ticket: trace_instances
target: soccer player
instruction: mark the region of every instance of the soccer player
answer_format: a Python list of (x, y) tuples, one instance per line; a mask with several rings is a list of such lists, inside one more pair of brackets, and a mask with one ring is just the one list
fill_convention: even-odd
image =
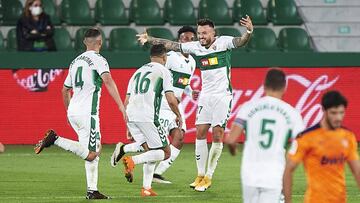
[[(98, 167), (101, 144), (100, 140), (101, 138), (99, 123), (99, 106), (102, 82), (103, 83), (116, 103), (118, 108), (126, 119), (125, 109), (118, 92), (117, 87), (111, 76), (107, 60), (99, 54), (103, 42), (100, 31), (94, 28), (86, 30), (84, 42), (86, 46), (86, 51), (74, 59), (70, 65), (68, 74), (64, 83), (62, 94), (65, 107), (67, 110), (68, 121), (78, 136), (78, 142), (58, 136), (55, 131), (51, 130), (47, 131), (44, 138), (40, 140), (35, 149), (35, 153), (39, 154), (44, 148), (49, 147), (54, 144), (64, 149), (72, 152), (85, 160), (85, 165), (87, 184), (87, 199), (108, 199), (108, 197), (98, 192), (97, 184), (98, 180)], [(73, 96), (71, 96), (71, 89), (73, 92)]]
[(170, 148), (168, 144), (167, 134), (160, 124), (159, 117), (159, 113), (161, 106), (162, 92), (164, 91), (169, 107), (176, 116), (175, 120), (181, 129), (182, 119), (178, 106), (178, 101), (174, 94), (172, 77), (170, 71), (164, 67), (167, 57), (165, 46), (160, 44), (152, 46), (150, 52), (151, 58), (151, 62), (144, 65), (135, 72), (131, 78), (128, 85), (127, 95), (125, 100), (126, 110), (128, 117), (128, 121), (127, 125), (131, 134), (137, 143), (142, 143), (144, 147), (147, 151), (141, 154), (134, 156), (125, 156), (122, 160), (125, 167), (125, 176), (130, 183), (133, 179), (133, 171), (136, 164), (143, 164), (143, 187), (141, 191), (141, 196), (156, 196), (157, 194), (152, 190), (151, 186), (156, 162), (168, 159), (170, 156)]
[[(200, 19), (197, 24), (197, 36), (199, 41), (183, 43), (175, 42), (163, 39), (148, 36), (146, 32), (142, 34), (137, 35), (141, 44), (147, 43), (154, 44), (164, 44), (167, 49), (179, 52), (188, 53), (196, 55), (200, 63), (200, 67), (202, 78), (202, 90), (199, 98), (196, 122), (196, 129), (195, 155), (197, 166), (197, 176), (194, 182), (190, 184), (190, 187), (202, 192), (211, 186), (211, 180), (219, 159), (222, 152), (223, 145), (222, 141), (227, 121), (231, 111), (232, 89), (230, 81), (231, 57), (231, 50), (238, 47), (244, 46), (249, 40), (253, 30), (253, 26), (250, 17), (248, 16), (240, 21), (240, 25), (247, 27), (247, 32), (240, 37), (236, 37), (224, 36), (216, 37), (214, 23), (208, 19)], [(207, 133), (212, 126), (212, 145), (209, 152), (207, 144)], [(207, 171), (205, 171), (206, 167), (207, 162)]]
[(307, 187), (304, 202), (309, 203), (346, 203), (345, 173), (344, 168), (346, 162), (349, 166), (360, 188), (360, 166), (359, 157), (357, 151), (357, 142), (354, 133), (343, 127), (342, 124), (344, 118), (347, 105), (347, 100), (339, 91), (329, 91), (323, 95), (321, 103), (324, 115), (321, 121), (317, 124), (301, 133), (292, 144), (288, 154), (283, 183), (285, 199), (285, 203), (291, 203), (292, 183), (292, 179), (293, 173), (300, 162), (303, 161), (307, 179)]
[[(170, 146), (171, 152), (170, 158), (159, 163), (159, 164), (156, 168), (154, 175), (153, 182), (170, 184), (171, 182), (165, 179), (162, 175), (172, 164), (178, 156), (183, 145), (183, 137), (186, 130), (186, 127), (184, 111), (180, 103), (183, 93), (190, 95), (196, 100), (199, 94), (199, 91), (190, 89), (190, 81), (196, 67), (196, 63), (191, 55), (178, 52), (171, 51), (167, 53), (167, 59), (165, 67), (171, 71), (173, 78), (174, 93), (177, 98), (179, 104), (178, 106), (183, 119), (182, 129), (179, 129), (175, 120), (176, 116), (171, 110), (165, 98), (163, 96), (160, 112), (160, 123), (166, 131), (166, 134), (173, 138)], [(138, 152), (142, 150), (141, 143), (132, 143), (125, 145), (118, 143), (111, 158), (111, 165), (115, 167), (117, 161), (119, 161), (124, 154), (131, 152)], [(182, 43), (193, 41), (195, 40), (196, 34), (195, 29), (189, 26), (184, 26), (178, 30), (178, 40)]]
[(285, 92), (286, 86), (286, 77), (283, 71), (273, 68), (267, 72), (264, 83), (265, 96), (255, 101), (250, 101), (244, 104), (241, 107), (232, 125), (230, 135), (225, 139), (225, 143), (229, 143), (230, 151), (235, 156), (237, 139), (245, 129), (246, 137), (241, 168), (241, 175), (243, 198), (244, 203), (258, 203), (279, 202), (281, 196), (283, 171), (285, 167), (285, 151), (288, 140), (294, 137), (304, 129), (303, 121), (299, 112), (287, 103), (282, 100), (282, 97)]

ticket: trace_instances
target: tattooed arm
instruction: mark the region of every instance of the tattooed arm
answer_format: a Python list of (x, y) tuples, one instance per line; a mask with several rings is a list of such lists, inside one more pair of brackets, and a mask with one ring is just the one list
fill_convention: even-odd
[(243, 18), (240, 20), (240, 24), (248, 29), (247, 30), (247, 31), (243, 36), (239, 37), (234, 37), (233, 39), (233, 43), (236, 48), (246, 45), (246, 44), (249, 40), (253, 31), (253, 27), (252, 22), (249, 16), (245, 17), (247, 18)]
[(148, 35), (146, 31), (144, 33), (136, 35), (138, 37), (138, 41), (143, 45), (147, 42), (151, 44), (152, 45), (158, 44), (162, 44), (164, 45), (166, 49), (170, 51), (170, 50), (178, 52), (181, 51), (180, 47), (180, 43), (165, 39), (157, 38), (153, 37)]

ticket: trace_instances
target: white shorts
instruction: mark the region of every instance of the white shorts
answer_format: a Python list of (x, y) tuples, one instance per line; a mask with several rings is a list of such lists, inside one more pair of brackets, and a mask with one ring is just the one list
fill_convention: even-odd
[[(170, 110), (166, 110), (160, 109), (160, 114), (159, 119), (160, 123), (164, 129), (167, 135), (169, 135), (171, 130), (175, 128), (178, 128), (178, 126), (176, 122), (176, 115)], [(181, 106), (179, 104), (179, 110), (182, 117), (182, 129), (185, 133), (187, 129), (186, 125), (184, 112)]]
[(72, 127), (76, 133), (77, 133), (79, 142), (82, 146), (87, 148), (91, 151), (95, 152), (99, 152), (101, 143), (101, 135), (100, 130), (99, 117), (95, 115), (87, 116), (89, 115), (82, 115), (80, 116), (68, 116), (68, 119)]
[(231, 112), (231, 109), (232, 95), (200, 95), (197, 112), (196, 120), (195, 124), (197, 125), (202, 124), (209, 124), (212, 126), (210, 127), (220, 126), (223, 128), (225, 128)]
[(243, 202), (246, 203), (278, 203), (282, 202), (282, 200), (281, 189), (256, 187), (243, 185), (242, 189), (243, 195)]
[(132, 136), (137, 143), (142, 144), (146, 142), (149, 148), (152, 149), (157, 149), (162, 148), (168, 145), (169, 142), (164, 129), (163, 129), (161, 125), (160, 124), (157, 128), (154, 123), (148, 122), (128, 122), (127, 125), (130, 132)]

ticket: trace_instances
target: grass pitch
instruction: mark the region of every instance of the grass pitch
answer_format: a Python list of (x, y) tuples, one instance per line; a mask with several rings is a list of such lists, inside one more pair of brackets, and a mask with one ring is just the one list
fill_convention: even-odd
[[(65, 151), (55, 146), (44, 150), (40, 155), (35, 155), (33, 151), (33, 146), (7, 145), (5, 153), (0, 154), (0, 202), (90, 202), (85, 200), (86, 188), (84, 161), (71, 153)], [(135, 169), (134, 179), (134, 183), (127, 183), (124, 177), (122, 164), (115, 168), (110, 167), (109, 159), (115, 145), (107, 145), (103, 146), (103, 152), (101, 155), (99, 167), (99, 182), (98, 187), (101, 192), (114, 198), (108, 202), (129, 202), (133, 203), (138, 202), (184, 202), (188, 203), (197, 202), (224, 202), (228, 203), (233, 202), (242, 202), (241, 196), (240, 177), (240, 167), (241, 153), (234, 157), (230, 156), (225, 146), (213, 178), (213, 185), (205, 193), (197, 192), (189, 188), (189, 183), (192, 182), (196, 175), (196, 164), (194, 158), (194, 145), (185, 145), (180, 155), (173, 165), (173, 166), (163, 175), (174, 183), (170, 185), (153, 184), (153, 188), (160, 196), (144, 198), (140, 197), (140, 191), (142, 184), (142, 166), (138, 165)], [(293, 194), (293, 202), (302, 202), (306, 185), (305, 178), (302, 166), (297, 169), (294, 179)], [(348, 197), (348, 203), (360, 202), (360, 195), (354, 179), (347, 168), (346, 178)]]

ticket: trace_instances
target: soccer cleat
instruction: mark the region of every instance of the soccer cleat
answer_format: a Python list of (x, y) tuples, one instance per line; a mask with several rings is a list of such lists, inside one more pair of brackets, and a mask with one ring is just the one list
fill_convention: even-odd
[(202, 180), (195, 188), (196, 191), (203, 192), (207, 190), (209, 187), (210, 189), (211, 183), (211, 178), (210, 178), (207, 176), (205, 176)]
[(190, 188), (194, 188), (201, 182), (204, 177), (205, 176), (197, 176), (194, 182), (190, 184)]
[(172, 184), (171, 182), (167, 180), (162, 176), (158, 174), (154, 174), (153, 177), (153, 178), (152, 182), (156, 183), (167, 184)]
[(141, 192), (141, 196), (143, 197), (150, 196), (157, 196), (157, 193), (155, 192), (150, 188), (151, 189), (146, 189), (142, 188)]
[(45, 133), (44, 139), (40, 140), (38, 144), (37, 143), (34, 149), (35, 153), (38, 154), (45, 148), (49, 147), (54, 144), (55, 141), (58, 137), (55, 131), (51, 129)]
[(125, 154), (124, 150), (123, 149), (124, 144), (120, 142), (118, 143), (117, 143), (114, 151), (111, 157), (110, 162), (110, 163), (112, 167), (116, 167), (117, 163)]
[(86, 197), (86, 199), (111, 199), (111, 198), (102, 194), (98, 191), (88, 191)]
[(125, 173), (125, 177), (129, 183), (133, 182), (133, 172), (135, 165), (131, 157), (129, 156), (125, 156), (122, 160), (125, 168), (124, 173)]

